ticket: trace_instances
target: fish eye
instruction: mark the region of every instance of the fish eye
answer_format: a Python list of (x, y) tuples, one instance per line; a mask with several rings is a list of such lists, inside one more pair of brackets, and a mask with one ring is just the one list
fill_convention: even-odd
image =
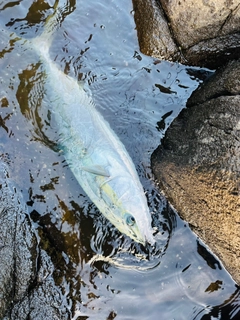
[(136, 221), (134, 217), (130, 214), (127, 214), (126, 218), (126, 222), (128, 226), (133, 226), (134, 225)]

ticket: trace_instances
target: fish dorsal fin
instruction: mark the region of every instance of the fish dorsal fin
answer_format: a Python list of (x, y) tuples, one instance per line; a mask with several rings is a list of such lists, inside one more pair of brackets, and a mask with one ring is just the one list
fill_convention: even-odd
[(91, 166), (82, 166), (81, 169), (90, 173), (97, 175), (108, 177), (110, 177), (110, 174), (109, 173), (103, 166), (99, 165), (93, 165)]

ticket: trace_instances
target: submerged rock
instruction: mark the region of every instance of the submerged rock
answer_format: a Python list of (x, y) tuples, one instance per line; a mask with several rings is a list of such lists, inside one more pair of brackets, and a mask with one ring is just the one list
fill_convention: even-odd
[(36, 239), (33, 234), (29, 220), (26, 214), (26, 207), (22, 204), (22, 200), (13, 184), (8, 177), (7, 167), (2, 163), (0, 166), (0, 197), (1, 201), (0, 224), (0, 284), (1, 289), (0, 294), (0, 316), (2, 317), (7, 309), (13, 305), (15, 301), (23, 299), (27, 292), (28, 288), (35, 279), (36, 261), (37, 252), (36, 249)]
[(140, 1), (134, 0), (135, 18), (138, 34), (140, 48), (143, 53), (157, 58), (178, 61), (185, 64), (203, 66), (211, 68), (215, 68), (230, 59), (239, 57), (240, 49), (240, 8), (238, 0), (229, 1), (221, 0), (206, 1), (192, 0), (181, 1), (177, 0), (170, 1), (164, 0), (152, 0)]
[(55, 285), (52, 275), (53, 271), (53, 265), (50, 259), (44, 251), (38, 248), (37, 241), (26, 207), (20, 194), (9, 177), (8, 168), (4, 163), (0, 163), (0, 201), (1, 205), (0, 216), (0, 310), (0, 318), (6, 320), (14, 320), (33, 319), (37, 320), (44, 319), (68, 319), (66, 308), (63, 303), (63, 299), (59, 290)]
[(240, 106), (240, 88), (239, 75), (240, 61), (235, 61), (229, 63), (224, 69), (220, 70), (214, 75), (201, 87), (194, 92), (188, 101), (188, 105), (173, 122), (167, 131), (162, 143), (152, 155), (152, 165), (153, 171), (165, 194), (183, 218), (188, 221), (193, 230), (198, 234), (221, 259), (235, 280), (240, 283), (239, 267), (240, 263), (240, 239), (239, 235), (240, 225)]

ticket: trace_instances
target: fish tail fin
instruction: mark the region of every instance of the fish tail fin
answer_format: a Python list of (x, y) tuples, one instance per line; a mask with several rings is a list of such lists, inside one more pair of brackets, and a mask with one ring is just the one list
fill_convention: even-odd
[(59, 27), (62, 21), (62, 11), (60, 7), (58, 7), (58, 2), (60, 1), (56, 1), (53, 7), (54, 11), (52, 14), (47, 17), (42, 34), (31, 40), (32, 43), (36, 50), (42, 55), (47, 56), (49, 52), (49, 49), (51, 45), (54, 35), (55, 32)]

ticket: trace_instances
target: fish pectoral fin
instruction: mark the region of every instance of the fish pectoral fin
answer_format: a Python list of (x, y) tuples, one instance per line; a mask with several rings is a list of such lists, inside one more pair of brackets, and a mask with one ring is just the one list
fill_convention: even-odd
[(108, 177), (110, 177), (110, 174), (109, 173), (103, 166), (99, 165), (94, 165), (92, 166), (82, 166), (81, 169), (90, 173), (97, 175)]

